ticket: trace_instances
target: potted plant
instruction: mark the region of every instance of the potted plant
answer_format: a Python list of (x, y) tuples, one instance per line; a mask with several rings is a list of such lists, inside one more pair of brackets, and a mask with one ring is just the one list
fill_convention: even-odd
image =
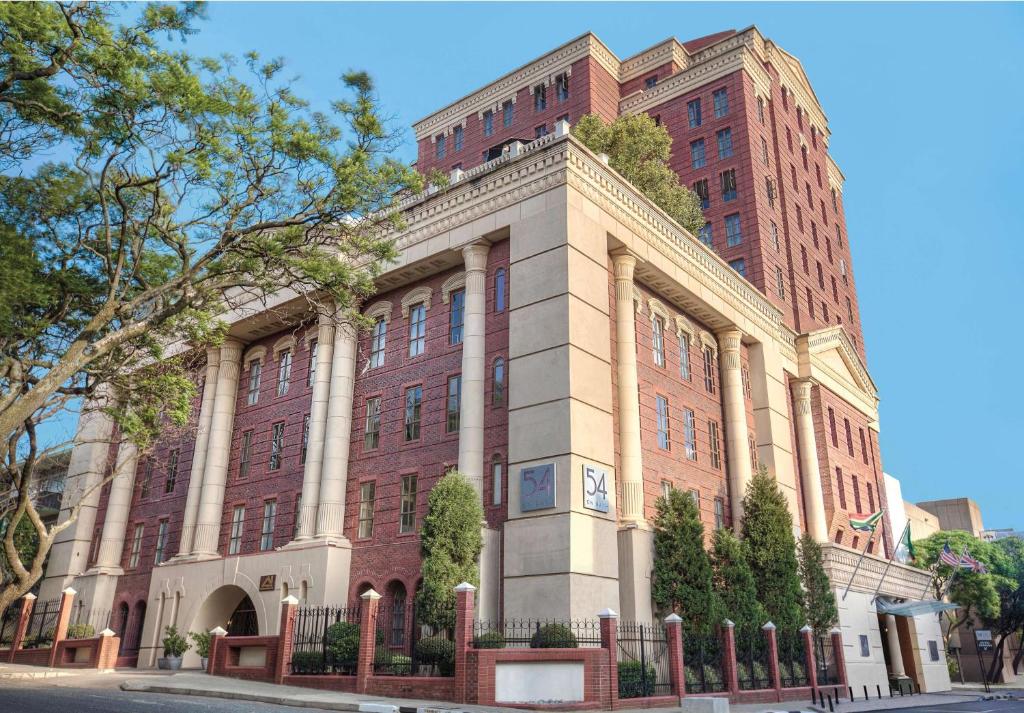
[(196, 652), (200, 656), (202, 667), (205, 672), (208, 668), (208, 661), (211, 639), (211, 634), (207, 632), (190, 632), (189, 636), (194, 644)]
[(175, 626), (167, 626), (165, 629), (165, 636), (163, 640), (163, 649), (164, 657), (157, 660), (158, 668), (164, 670), (179, 670), (181, 666), (181, 656), (192, 647), (185, 637), (181, 636)]

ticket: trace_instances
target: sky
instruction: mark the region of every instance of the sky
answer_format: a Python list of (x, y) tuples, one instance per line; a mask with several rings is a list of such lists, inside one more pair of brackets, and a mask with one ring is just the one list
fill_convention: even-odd
[(682, 41), (726, 29), (757, 25), (763, 34), (800, 59), (828, 118), (832, 134), (830, 150), (846, 177), (844, 203), (870, 371), (879, 389), (882, 456), (885, 470), (901, 480), (905, 500), (913, 501), (968, 496), (979, 502), (986, 527), (1024, 527), (1024, 459), (1017, 447), (1024, 434), (1020, 365), (1024, 348), (1021, 293), (1024, 155), (1024, 4), (611, 3), (439, 4), (237, 3), (210, 4), (199, 34), (188, 39), (187, 50), (196, 55), (242, 54), (253, 49), (265, 57), (284, 57), (291, 72), (300, 76), (295, 90), (321, 107), (340, 94), (340, 74), (349, 68), (366, 70), (374, 77), (383, 108), (406, 133), (399, 157), (416, 158), (411, 123), (589, 29), (622, 59), (673, 35)]

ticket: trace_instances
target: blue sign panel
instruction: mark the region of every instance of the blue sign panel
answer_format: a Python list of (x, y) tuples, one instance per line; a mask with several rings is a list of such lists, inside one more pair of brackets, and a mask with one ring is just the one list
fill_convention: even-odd
[(525, 467), (520, 470), (520, 510), (524, 512), (555, 507), (556, 500), (555, 483), (555, 463), (549, 463)]

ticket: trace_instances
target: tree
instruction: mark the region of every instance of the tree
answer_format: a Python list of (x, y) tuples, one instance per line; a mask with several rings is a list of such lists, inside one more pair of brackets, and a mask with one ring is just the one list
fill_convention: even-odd
[[(991, 554), (993, 559), (988, 565), (991, 569), (992, 580), (999, 597), (999, 606), (998, 615), (994, 617), (983, 617), (984, 624), (993, 630), (996, 641), (987, 676), (990, 682), (996, 682), (998, 673), (1001, 668), (1007, 641), (1011, 636), (1024, 630), (1024, 541), (1014, 536), (991, 542)], [(1012, 661), (1015, 670), (1019, 667), (1022, 655), (1019, 650)]]
[(479, 496), (466, 477), (452, 469), (430, 491), (427, 513), (424, 517), (420, 534), (422, 562), (422, 579), (415, 601), (417, 620), (438, 630), (450, 629), (455, 623), (456, 586), (461, 583), (479, 584), (479, 558), (483, 545), (481, 530), (484, 515)]
[(673, 488), (656, 502), (657, 513), (653, 523), (654, 531), (654, 551), (652, 595), (655, 606), (660, 614), (677, 613), (683, 618), (683, 626), (689, 631), (704, 634), (710, 633), (721, 620), (722, 609), (712, 586), (713, 575), (710, 560), (704, 546), (704, 530), (697, 507), (690, 495)]
[(663, 210), (680, 225), (695, 236), (705, 224), (700, 198), (680, 182), (679, 176), (669, 166), (672, 140), (666, 128), (657, 124), (648, 114), (622, 115), (607, 125), (598, 115), (590, 114), (583, 116), (572, 129), (572, 133), (594, 152), (608, 154), (610, 166)]
[[(395, 253), (389, 236), (402, 224), (395, 197), (423, 188), (422, 176), (388, 156), (396, 140), (381, 117), (370, 76), (356, 71), (342, 76), (348, 98), (333, 102), (329, 113), (314, 111), (283, 76), (283, 60), (197, 59), (161, 44), (165, 35), (188, 37), (199, 14), (194, 5), (156, 4), (131, 13), (136, 20), (119, 26), (110, 5), (94, 3), (0, 3), (0, 159), (13, 169), (0, 178), (0, 491), (15, 494), (7, 514), (13, 523), (2, 543), (13, 575), (0, 586), (0, 610), (29, 589), (42, 573), (42, 564), (57, 533), (76, 522), (82, 500), (105, 481), (76, 493), (67, 519), (47, 529), (30, 499), (36, 461), (47, 451), (36, 436), (41, 425), (76, 406), (112, 417), (120, 434), (145, 449), (166, 426), (183, 427), (189, 419), (196, 357), (224, 336), (223, 314), (263, 305), (267, 297), (287, 290), (311, 321), (319, 315), (357, 318), (352, 305), (373, 291), (374, 277)], [(24, 518), (36, 529), (40, 547), (30, 562), (20, 561), (12, 536)], [(294, 311), (279, 316), (282, 324), (294, 323)]]
[(742, 537), (748, 548), (750, 566), (753, 571), (759, 600), (765, 608), (768, 616), (780, 631), (795, 631), (804, 625), (802, 606), (803, 598), (799, 576), (792, 519), (784, 496), (763, 464), (749, 484), (743, 502), (744, 518), (742, 528)]
[(713, 587), (726, 617), (734, 622), (737, 631), (754, 632), (769, 620), (764, 608), (758, 600), (754, 577), (749, 565), (745, 544), (737, 538), (730, 530), (723, 528), (715, 531), (711, 556), (713, 571)]
[(823, 635), (838, 623), (838, 609), (835, 595), (828, 577), (824, 569), (821, 547), (810, 534), (805, 532), (801, 537), (799, 543), (799, 573), (804, 592), (803, 599), (803, 609), (805, 622), (811, 626), (816, 634)]

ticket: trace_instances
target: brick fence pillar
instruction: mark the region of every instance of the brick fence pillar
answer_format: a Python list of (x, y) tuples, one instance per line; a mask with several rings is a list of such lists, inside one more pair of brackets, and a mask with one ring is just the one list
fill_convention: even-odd
[(278, 684), (283, 683), (283, 678), (289, 671), (294, 634), (294, 630), (298, 601), (296, 597), (289, 595), (282, 600), (282, 604), (278, 640), (276, 667), (274, 674), (274, 682)]
[(817, 679), (817, 674), (814, 647), (813, 629), (808, 624), (800, 629), (803, 640), (805, 655), (805, 664), (807, 675), (808, 685), (814, 690), (818, 688)]
[(831, 639), (834, 658), (840, 683), (845, 688), (849, 686), (845, 661), (845, 654), (841, 630), (838, 628), (833, 628), (830, 632)]
[(71, 609), (74, 596), (77, 592), (73, 588), (69, 587), (62, 591), (54, 630), (54, 634), (49, 653), (48, 662), (48, 666), (51, 668), (55, 667), (58, 650), (58, 644), (66, 638), (71, 615)]
[(455, 627), (454, 694), (455, 702), (463, 703), (468, 701), (468, 683), (471, 679), (475, 680), (476, 676), (470, 677), (468, 667), (469, 651), (473, 637), (473, 628), (476, 587), (466, 582), (462, 582), (455, 587), (456, 597), (456, 623)]
[(219, 649), (222, 647), (224, 638), (228, 632), (219, 626), (209, 631), (211, 636), (207, 667), (207, 672), (211, 675), (216, 675), (218, 671), (218, 665)]
[(664, 619), (666, 630), (666, 638), (668, 653), (669, 671), (672, 688), (675, 695), (681, 698), (686, 695), (684, 656), (682, 632), (682, 618), (678, 615), (673, 613)]
[(723, 644), (722, 659), (723, 678), (731, 697), (735, 697), (739, 691), (736, 645), (735, 641), (734, 622), (726, 618), (722, 623), (721, 632)]
[(13, 637), (9, 654), (9, 662), (13, 662), (17, 651), (21, 649), (31, 618), (32, 612), (37, 598), (35, 594), (29, 593), (24, 595), (22, 601), (18, 624)]
[(615, 709), (618, 697), (617, 637), (618, 621), (619, 615), (609, 607), (598, 614), (600, 625), (601, 647), (607, 651), (606, 676), (602, 677), (606, 683), (606, 687), (600, 690), (600, 700), (603, 708), (610, 710)]
[(781, 701), (781, 677), (778, 650), (777, 633), (776, 626), (770, 621), (761, 627), (766, 639), (768, 651), (768, 661), (770, 684), (775, 689), (777, 701)]
[(120, 645), (120, 639), (111, 629), (107, 628), (100, 632), (97, 644), (95, 663), (98, 670), (102, 672), (107, 671), (112, 671), (115, 669), (118, 652)]
[(368, 688), (368, 680), (372, 676), (375, 656), (376, 627), (380, 595), (375, 590), (371, 589), (361, 595), (362, 603), (360, 611), (361, 615), (360, 624), (360, 639), (357, 662), (356, 685), (356, 692), (361, 694), (366, 692)]

